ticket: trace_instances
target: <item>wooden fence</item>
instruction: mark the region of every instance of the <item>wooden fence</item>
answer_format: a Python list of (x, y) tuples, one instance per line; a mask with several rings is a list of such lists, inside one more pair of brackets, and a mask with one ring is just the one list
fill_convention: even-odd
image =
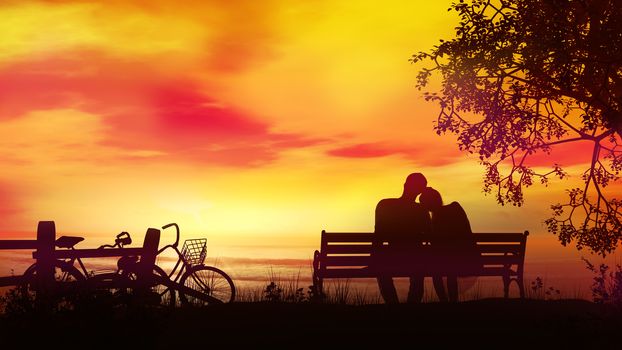
[[(160, 237), (160, 230), (152, 228), (147, 230), (142, 248), (118, 248), (96, 249), (65, 249), (57, 250), (55, 245), (56, 239), (55, 221), (39, 221), (35, 240), (0, 240), (0, 250), (33, 250), (33, 255), (36, 265), (36, 281), (27, 281), (37, 286), (37, 298), (46, 295), (55, 290), (55, 263), (59, 260), (72, 259), (135, 256), (140, 256), (138, 276), (139, 287), (147, 288), (151, 283)], [(0, 277), (0, 287), (21, 284), (25, 280), (23, 275)]]

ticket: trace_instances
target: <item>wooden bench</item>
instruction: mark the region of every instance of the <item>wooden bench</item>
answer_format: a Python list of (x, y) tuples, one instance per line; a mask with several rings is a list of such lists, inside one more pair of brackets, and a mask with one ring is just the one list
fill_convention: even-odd
[[(375, 233), (362, 233), (330, 232), (322, 231), (320, 250), (314, 252), (313, 269), (313, 283), (316, 291), (321, 294), (323, 290), (323, 280), (333, 278), (377, 278), (377, 270), (370, 270), (372, 242)], [(509, 297), (509, 288), (512, 281), (517, 283), (521, 298), (524, 298), (524, 287), (523, 276), (526, 242), (529, 231), (522, 233), (473, 233), (480, 253), (481, 268), (473, 274), (468, 276), (502, 276), (505, 297)], [(395, 273), (392, 277), (408, 277), (411, 273), (404, 271), (404, 273)], [(431, 271), (416, 271), (428, 277), (432, 276)], [(429, 246), (429, 239), (423, 238), (423, 244)]]

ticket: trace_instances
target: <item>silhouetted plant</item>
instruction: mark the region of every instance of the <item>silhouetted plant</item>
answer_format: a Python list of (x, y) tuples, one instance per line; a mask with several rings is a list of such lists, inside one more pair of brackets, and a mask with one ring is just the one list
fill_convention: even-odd
[(32, 293), (27, 293), (21, 288), (16, 287), (8, 290), (4, 296), (0, 296), (0, 310), (2, 310), (4, 314), (12, 316), (25, 314), (34, 312), (36, 308), (34, 296)]
[(536, 279), (535, 280), (531, 282), (531, 289), (536, 296), (540, 294), (543, 288), (543, 281), (541, 277), (536, 277)]
[(531, 282), (531, 292), (532, 290), (531, 296), (536, 299), (552, 300), (556, 300), (560, 299), (561, 295), (561, 291), (558, 289), (551, 286), (547, 287), (544, 281), (541, 277), (536, 277), (536, 279)]
[(549, 232), (556, 234), (563, 246), (575, 241), (577, 249), (586, 247), (602, 255), (612, 252), (622, 240), (622, 203), (619, 191), (604, 191), (608, 185), (619, 180), (622, 169), (622, 7), (618, 1), (604, 0), (561, 1), (521, 0), (462, 0), (452, 3), (450, 10), (456, 11), (460, 18), (454, 38), (441, 41), (428, 52), (420, 52), (412, 56), (411, 62), (430, 62), (429, 66), (423, 67), (417, 77), (417, 88), (427, 87), (433, 74), (441, 74), (441, 92), (425, 92), (425, 99), (439, 103), (440, 111), (435, 127), (437, 134), (451, 133), (457, 136), (459, 149), (478, 155), (480, 163), (485, 167), (484, 187), (485, 193), (493, 193), (500, 204), (523, 205), (523, 190), (538, 182), (547, 185), (551, 177), (565, 178), (567, 174), (559, 163), (554, 161), (550, 170), (538, 170), (532, 156), (536, 154), (549, 154), (553, 148), (563, 144), (589, 145), (592, 154), (583, 161), (590, 166), (579, 175), (584, 183), (580, 188), (568, 189), (568, 202), (552, 205), (552, 216), (546, 222)]
[(273, 302), (278, 302), (282, 300), (282, 289), (273, 281), (266, 286), (266, 287), (264, 291), (264, 296), (266, 300)]
[(586, 264), (586, 268), (595, 274), (591, 288), (592, 296), (594, 302), (600, 304), (613, 304), (617, 306), (622, 306), (622, 266), (618, 264), (616, 267), (615, 271), (610, 271), (610, 267), (604, 263), (600, 264), (598, 268), (585, 258), (581, 258)]
[(350, 280), (346, 279), (345, 281), (339, 280), (332, 284), (332, 288), (327, 291), (329, 298), (329, 302), (336, 304), (348, 304), (350, 300), (350, 294), (351, 290), (350, 285)]
[(366, 289), (362, 291), (358, 290), (354, 290), (353, 303), (355, 305), (365, 305), (369, 303), (367, 291)]
[(559, 299), (561, 294), (560, 290), (553, 287), (548, 287), (545, 293), (545, 294), (547, 297), (547, 299)]
[(286, 296), (286, 301), (290, 302), (299, 303), (304, 302), (306, 301), (306, 297), (304, 292), (304, 288), (297, 288), (294, 292)]
[(314, 285), (310, 285), (309, 284), (307, 293), (308, 297), (308, 301), (313, 302), (321, 302), (325, 301), (326, 297), (324, 293), (319, 291), (317, 287)]

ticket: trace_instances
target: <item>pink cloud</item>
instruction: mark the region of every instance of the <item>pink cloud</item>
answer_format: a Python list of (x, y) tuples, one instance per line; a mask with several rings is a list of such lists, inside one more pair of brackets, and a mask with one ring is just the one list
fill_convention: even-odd
[[(443, 166), (464, 159), (465, 153), (459, 151), (457, 147), (446, 139), (438, 138), (436, 142), (426, 145), (409, 146), (405, 145), (397, 145), (390, 142), (358, 143), (328, 150), (327, 154), (335, 157), (369, 159), (391, 156), (400, 156), (421, 165), (436, 166)], [(585, 141), (555, 145), (549, 154), (540, 151), (528, 157), (525, 164), (530, 166), (541, 167), (548, 167), (557, 163), (564, 167), (590, 163), (593, 147), (593, 143)]]
[(391, 155), (404, 153), (405, 149), (396, 147), (391, 147), (377, 143), (365, 143), (361, 144), (357, 144), (329, 150), (327, 154), (338, 157), (355, 158), (371, 158), (382, 157)]
[(143, 99), (142, 93), (158, 80), (158, 76), (150, 69), (135, 62), (128, 62), (113, 60), (94, 51), (74, 51), (60, 53), (56, 55), (31, 59), (4, 65), (0, 73), (0, 119), (17, 117), (29, 111), (73, 107), (87, 110), (104, 109), (108, 110), (116, 105), (137, 104)]
[(547, 154), (541, 151), (528, 156), (526, 163), (531, 166), (551, 166), (557, 163), (564, 167), (582, 164), (588, 164), (591, 160), (593, 149), (593, 143), (588, 141), (581, 141), (556, 145), (552, 147), (550, 154)]
[(390, 156), (399, 156), (420, 165), (435, 166), (441, 166), (450, 164), (455, 162), (463, 156), (459, 151), (446, 147), (438, 147), (438, 145), (420, 146), (412, 146), (396, 145), (388, 143), (377, 142), (375, 143), (360, 143), (332, 149), (327, 151), (328, 155), (336, 157), (351, 158), (359, 158), (363, 159), (370, 158), (376, 158)]
[(262, 135), (267, 133), (267, 125), (231, 109), (218, 105), (218, 102), (199, 92), (198, 87), (184, 86), (188, 82), (179, 82), (179, 84), (173, 84), (159, 87), (153, 91), (153, 106), (157, 112), (157, 125), (162, 133), (168, 133), (202, 137), (208, 135), (239, 137)]
[(67, 52), (62, 55), (5, 66), (0, 73), (0, 119), (15, 118), (29, 111), (63, 108), (73, 108), (102, 116), (107, 130), (103, 145), (138, 151), (150, 150), (177, 159), (184, 159), (209, 164), (232, 166), (253, 166), (275, 161), (282, 150), (315, 145), (323, 140), (298, 134), (287, 134), (271, 132), (271, 125), (257, 116), (242, 112), (226, 105), (210, 96), (210, 92), (189, 77), (172, 78), (161, 74), (143, 62), (131, 62), (116, 60), (96, 52)]

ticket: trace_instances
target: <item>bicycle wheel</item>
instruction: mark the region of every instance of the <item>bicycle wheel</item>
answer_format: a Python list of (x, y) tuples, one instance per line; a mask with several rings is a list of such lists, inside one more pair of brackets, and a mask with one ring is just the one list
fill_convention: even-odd
[[(160, 302), (162, 306), (176, 307), (176, 292), (172, 289), (161, 283), (157, 283), (152, 289), (152, 291), (158, 294), (160, 298)], [(169, 277), (164, 270), (157, 266), (154, 266), (154, 273), (158, 278), (166, 280), (170, 280)]]
[[(127, 304), (132, 300), (134, 290), (137, 286), (137, 276), (135, 272), (123, 273), (116, 273), (110, 273), (98, 274), (89, 279), (88, 283), (91, 293), (96, 296), (102, 298), (109, 297), (117, 304)], [(150, 294), (152, 298), (151, 304), (160, 304), (164, 306), (169, 306), (174, 307), (176, 302), (175, 295), (175, 291), (158, 282), (164, 279), (169, 280), (168, 276), (160, 267), (154, 266), (153, 275), (155, 283), (150, 288)]]
[[(191, 268), (182, 276), (180, 283), (186, 287), (205, 294), (221, 303), (227, 303), (232, 302), (235, 298), (235, 287), (230, 277), (220, 269), (210, 266), (199, 265)], [(207, 300), (191, 296), (181, 292), (179, 296), (182, 305), (201, 306), (209, 304)]]
[[(57, 307), (60, 309), (74, 309), (77, 298), (84, 292), (84, 286), (85, 276), (76, 268), (71, 264), (61, 260), (57, 260), (54, 264), (54, 274), (55, 284), (52, 291), (45, 290), (57, 301)], [(36, 262), (28, 268), (24, 273), (22, 283), (18, 288), (25, 296), (32, 297), (32, 301), (40, 288), (38, 287), (37, 268)]]
[[(58, 282), (84, 281), (85, 279), (84, 275), (76, 268), (71, 264), (61, 260), (57, 260), (54, 264), (54, 270), (55, 281)], [(36, 263), (29, 266), (22, 276), (26, 284), (35, 281), (34, 277), (36, 276), (37, 272), (37, 265)]]

